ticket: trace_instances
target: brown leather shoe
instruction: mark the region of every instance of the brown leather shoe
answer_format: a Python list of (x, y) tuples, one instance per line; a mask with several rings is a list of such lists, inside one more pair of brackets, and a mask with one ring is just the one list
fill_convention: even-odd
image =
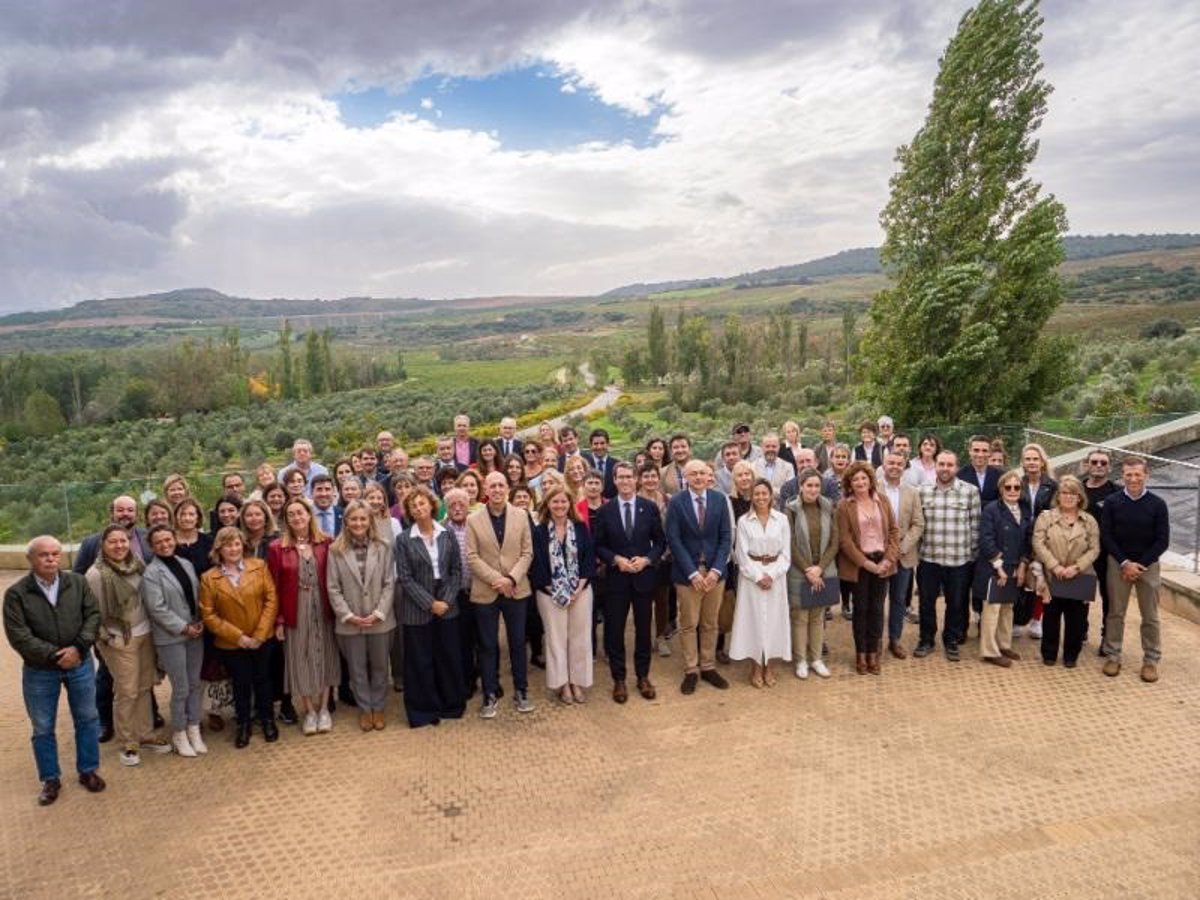
[(1021, 658), (1020, 654), (1010, 649), (1005, 648), (1001, 648), (1000, 651), (1002, 657), (1008, 660), (1019, 661)]
[(89, 792), (98, 793), (105, 790), (106, 784), (104, 780), (94, 771), (83, 773), (78, 776), (79, 783), (85, 787)]
[(43, 782), (41, 791), (38, 797), (38, 804), (42, 806), (47, 806), (53, 804), (58, 798), (61, 788), (61, 781), (57, 778), (51, 778)]
[(360, 729), (364, 732), (371, 732), (374, 728), (374, 714), (371, 712), (364, 712), (360, 714)]
[(858, 675), (865, 675), (867, 672), (867, 655), (864, 653), (856, 653), (855, 664), (855, 670)]
[(869, 653), (867, 656), (867, 668), (869, 673), (873, 675), (881, 675), (880, 654), (878, 653)]
[(1109, 658), (1105, 663), (1102, 670), (1104, 675), (1111, 677), (1115, 677), (1120, 674), (1121, 667), (1121, 663), (1117, 660)]
[(888, 646), (889, 651), (896, 659), (903, 659), (907, 658), (907, 652), (898, 641), (889, 641)]
[(207, 722), (209, 731), (218, 732), (223, 730), (225, 726), (225, 722), (221, 716), (213, 713), (209, 713)]
[(613, 685), (612, 694), (613, 700), (621, 705), (626, 702), (628, 698), (628, 692), (626, 682), (622, 681), (615, 681)]
[(1153, 663), (1144, 663), (1141, 669), (1140, 675), (1142, 682), (1151, 683), (1157, 682), (1158, 676), (1157, 666)]
[(1008, 668), (1012, 666), (1012, 660), (1004, 656), (999, 656), (997, 657), (981, 657), (982, 662), (994, 665), (999, 667)]
[(383, 710), (372, 712), (374, 730), (381, 731), (386, 728), (386, 716)]
[(653, 684), (646, 678), (639, 678), (637, 682), (637, 688), (642, 697), (647, 700), (654, 700), (656, 697), (656, 690)]

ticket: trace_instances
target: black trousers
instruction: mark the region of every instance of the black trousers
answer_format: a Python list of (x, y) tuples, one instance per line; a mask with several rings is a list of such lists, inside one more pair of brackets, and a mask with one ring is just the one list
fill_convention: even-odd
[(426, 625), (405, 625), (403, 629), (404, 653), (404, 707), (410, 727), (436, 724), (443, 718), (461, 718), (465, 707), (466, 691), (464, 682), (459, 617), (447, 619), (435, 617)]
[(880, 653), (883, 632), (884, 612), (889, 580), (859, 568), (858, 581), (851, 583), (853, 600), (853, 614), (852, 627), (856, 653)]
[(101, 655), (97, 651), (96, 656), (96, 676), (95, 699), (100, 722), (102, 726), (111, 729), (113, 725), (113, 715), (114, 687), (112, 677)]
[(622, 681), (626, 679), (625, 629), (630, 609), (633, 609), (635, 634), (634, 665), (637, 679), (648, 678), (651, 654), (651, 623), (654, 601), (654, 587), (647, 591), (640, 591), (635, 587), (632, 579), (623, 574), (610, 573), (607, 579), (606, 590), (604, 597), (604, 645), (613, 681)]
[(467, 697), (471, 697), (476, 689), (480, 676), (477, 654), (478, 637), (475, 612), (476, 606), (470, 602), (468, 592), (464, 590), (459, 593), (458, 602), (459, 614), (457, 618), (460, 644), (460, 659), (462, 667), (462, 678)]
[(269, 645), (265, 643), (255, 650), (246, 649), (220, 650), (222, 660), (232, 682), (236, 720), (239, 725), (249, 724), (251, 720), (252, 696), (256, 719), (263, 723), (273, 721), (273, 694), (270, 675), (270, 656)]
[(1041, 642), (1041, 652), (1044, 660), (1052, 662), (1057, 660), (1059, 650), (1060, 632), (1062, 637), (1062, 653), (1064, 662), (1073, 662), (1078, 658), (1087, 626), (1088, 604), (1079, 600), (1059, 598), (1052, 598), (1049, 604), (1045, 606), (1043, 617), (1043, 636)]

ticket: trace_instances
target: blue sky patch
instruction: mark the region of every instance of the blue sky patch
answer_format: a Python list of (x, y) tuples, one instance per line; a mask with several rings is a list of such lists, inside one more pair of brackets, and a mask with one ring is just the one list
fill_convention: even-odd
[(550, 67), (537, 65), (507, 71), (482, 78), (468, 78), (431, 74), (420, 78), (399, 95), (379, 86), (334, 95), (343, 123), (354, 128), (375, 128), (397, 113), (413, 114), (442, 128), (465, 129), (493, 133), (506, 150), (565, 150), (588, 142), (627, 143), (639, 148), (655, 145), (661, 138), (653, 131), (665, 108), (658, 105), (648, 115), (636, 115), (619, 107), (604, 103), (595, 93)]

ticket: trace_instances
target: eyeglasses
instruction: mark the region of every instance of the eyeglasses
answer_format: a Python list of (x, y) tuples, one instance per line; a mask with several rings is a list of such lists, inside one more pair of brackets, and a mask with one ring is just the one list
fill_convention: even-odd
[(524, 455), (528, 456), (539, 455), (541, 452), (533, 448), (531, 448), (524, 451)]
[(1005, 484), (1001, 489), (1005, 491), (1020, 491), (1021, 487), (1019, 484)]
[(1106, 467), (1110, 465), (1109, 461), (1100, 459), (1096, 460), (1090, 460), (1089, 465), (1095, 466)]

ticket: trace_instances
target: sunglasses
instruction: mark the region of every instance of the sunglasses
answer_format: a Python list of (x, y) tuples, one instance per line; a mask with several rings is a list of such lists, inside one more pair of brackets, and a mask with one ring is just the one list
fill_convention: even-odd
[(1088, 465), (1105, 467), (1109, 466), (1109, 462), (1105, 460), (1090, 460)]
[(1005, 484), (1001, 489), (1005, 491), (1020, 491), (1021, 487), (1019, 484)]

